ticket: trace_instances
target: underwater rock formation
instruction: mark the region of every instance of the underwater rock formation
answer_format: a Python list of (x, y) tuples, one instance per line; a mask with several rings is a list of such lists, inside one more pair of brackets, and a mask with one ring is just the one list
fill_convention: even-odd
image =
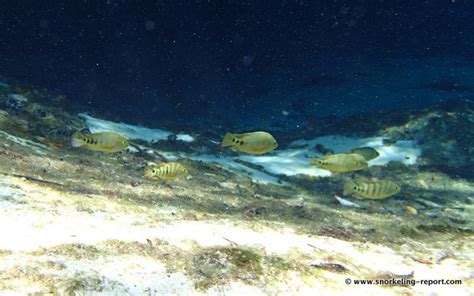
[[(443, 152), (427, 150), (423, 167), (403, 159), (387, 163), (381, 162), (357, 173), (367, 178), (392, 179), (403, 189), (398, 195), (382, 200), (359, 200), (355, 204), (349, 195), (343, 203), (333, 197), (341, 193), (345, 175), (319, 174), (296, 167), (306, 159), (300, 152), (322, 153), (334, 149), (327, 144), (336, 141), (357, 141), (349, 137), (326, 137), (323, 146), (308, 148), (310, 141), (295, 142), (269, 156), (233, 158), (237, 152), (220, 151), (215, 132), (195, 131), (192, 142), (179, 140), (174, 132), (156, 142), (139, 139), (130, 140), (131, 149), (115, 154), (106, 154), (69, 147), (72, 131), (88, 127), (84, 119), (30, 96), (21, 109), (8, 109), (5, 104), (0, 111), (0, 224), (9, 226), (0, 228), (0, 293), (35, 294), (181, 294), (213, 295), (230, 293), (261, 294), (315, 294), (323, 290), (336, 293), (351, 293), (351, 288), (344, 279), (406, 278), (410, 279), (446, 278), (464, 280), (463, 285), (449, 285), (449, 293), (462, 294), (472, 290), (473, 212), (474, 183), (444, 174), (433, 163)], [(458, 135), (460, 143), (449, 142), (450, 129), (470, 124), (472, 117), (461, 110), (450, 113), (434, 110), (411, 116), (410, 123), (386, 118), (387, 128), (364, 133), (382, 145), (380, 133), (393, 140), (392, 147), (398, 147), (397, 140), (415, 139), (424, 147), (445, 147), (449, 155), (468, 145)], [(143, 171), (149, 160), (158, 162), (177, 161), (189, 172), (183, 177), (167, 181), (143, 178)], [(370, 293), (423, 294), (439, 291), (439, 286), (370, 286)], [(294, 174), (278, 175), (280, 167), (294, 170)], [(367, 117), (372, 126), (380, 124), (375, 115)], [(259, 183), (254, 180), (263, 175), (273, 182)], [(146, 130), (141, 127), (132, 127), (135, 136)], [(346, 130), (346, 135), (359, 136), (363, 132)], [(454, 167), (463, 161), (449, 159), (448, 165)], [(122, 129), (131, 126), (117, 123)], [(435, 130), (447, 132), (438, 136)]]
[(452, 175), (470, 179), (474, 179), (474, 149), (472, 143), (474, 143), (474, 103), (470, 101), (457, 102), (449, 101), (443, 104), (432, 105), (420, 110), (402, 110), (365, 114), (343, 118), (333, 118), (321, 119), (316, 127), (310, 128), (305, 132), (305, 137), (338, 133), (338, 134), (365, 137), (369, 135), (378, 135), (385, 138), (384, 142), (389, 146), (399, 140), (415, 140), (423, 152), (422, 157), (422, 162), (428, 169), (439, 170)]
[(386, 128), (384, 134), (391, 139), (407, 138), (416, 140), (423, 149), (423, 157), (425, 161), (425, 165), (430, 168), (440, 170), (444, 172), (473, 180), (474, 176), (474, 104), (466, 102), (465, 104), (451, 105), (447, 108), (440, 109), (428, 108), (419, 114), (414, 116), (402, 125)]

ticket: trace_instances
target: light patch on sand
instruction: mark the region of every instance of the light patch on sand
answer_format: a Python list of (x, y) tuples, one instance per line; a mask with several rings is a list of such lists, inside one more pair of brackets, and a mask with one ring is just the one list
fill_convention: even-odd
[(2, 136), (6, 139), (19, 145), (33, 149), (33, 150), (39, 154), (44, 154), (42, 155), (46, 154), (38, 148), (49, 150), (50, 148), (45, 145), (38, 143), (19, 137), (15, 136), (3, 131), (0, 131), (0, 136)]
[(235, 162), (235, 160), (239, 158), (229, 157), (220, 157), (212, 155), (194, 155), (188, 157), (192, 159), (209, 163), (214, 163), (219, 165), (224, 168), (228, 169), (232, 171), (243, 172), (253, 179), (253, 181), (257, 183), (266, 184), (287, 185), (287, 183), (281, 181), (276, 177), (264, 172), (249, 167), (241, 163)]
[[(143, 216), (145, 208), (131, 205), (125, 207), (100, 197), (88, 197), (102, 211), (92, 208), (90, 212), (77, 210), (76, 204), (83, 196), (69, 195), (65, 196), (54, 190), (40, 191), (41, 187), (10, 177), (2, 185), (11, 189), (6, 194), (28, 196), (27, 202), (16, 208), (1, 206), (0, 225), (9, 225), (0, 229), (0, 249), (14, 252), (6, 257), (13, 260), (0, 260), (0, 271), (5, 272), (13, 269), (11, 263), (21, 267), (22, 251), (32, 251), (64, 244), (77, 243), (92, 245), (109, 240), (146, 243), (147, 239), (164, 241), (180, 250), (192, 252), (198, 246), (202, 248), (219, 247), (233, 247), (231, 241), (243, 248), (250, 248), (285, 258), (296, 253), (302, 258), (300, 264), (308, 264), (317, 261), (341, 264), (349, 270), (343, 275), (327, 271), (321, 273), (321, 281), (314, 286), (297, 279), (290, 280), (279, 289), (275, 287), (244, 287), (238, 282), (231, 282), (222, 289), (232, 295), (244, 289), (253, 294), (275, 292), (304, 291), (314, 294), (320, 289), (347, 293), (354, 287), (344, 284), (344, 278), (359, 279), (373, 278), (378, 274), (390, 273), (404, 275), (414, 272), (415, 279), (461, 279), (467, 284), (437, 287), (422, 285), (412, 286), (413, 292), (424, 294), (442, 289), (445, 294), (464, 295), (469, 291), (468, 281), (473, 276), (469, 265), (473, 258), (466, 257), (464, 249), (470, 249), (468, 244), (461, 250), (452, 249), (453, 257), (441, 264), (425, 265), (412, 260), (413, 253), (409, 250), (397, 250), (375, 244), (345, 241), (330, 237), (309, 235), (297, 233), (292, 227), (277, 223), (259, 225), (258, 230), (242, 221), (237, 224), (233, 220), (222, 219), (214, 221), (176, 221), (150, 222)], [(77, 272), (106, 280), (110, 285), (103, 288), (117, 293), (128, 291), (133, 295), (141, 295), (145, 289), (159, 293), (192, 293), (192, 282), (182, 273), (166, 273), (163, 266), (153, 258), (133, 255), (102, 255), (95, 259), (79, 260), (58, 254), (48, 260), (60, 260), (66, 267), (66, 274), (73, 275)], [(147, 214), (156, 217), (165, 209), (147, 209)], [(370, 291), (383, 292), (382, 287), (365, 287)], [(206, 294), (220, 294), (211, 289)], [(56, 206), (58, 201), (62, 201), (61, 207)], [(32, 257), (24, 263), (27, 267)]]
[[(93, 270), (116, 285), (107, 286), (108, 290), (115, 293), (121, 292), (130, 295), (144, 295), (148, 290), (151, 295), (172, 295), (195, 294), (196, 292), (190, 279), (186, 277), (184, 273), (179, 272), (173, 273), (168, 272), (164, 264), (145, 257), (132, 255), (126, 255), (122, 256), (113, 256), (101, 257), (94, 261), (84, 260), (67, 265), (68, 267), (85, 272), (89, 272)], [(120, 282), (120, 286), (115, 284)]]
[[(281, 175), (292, 176), (300, 174), (317, 177), (323, 177), (332, 176), (330, 171), (318, 168), (309, 164), (309, 159), (313, 157), (318, 157), (322, 155), (316, 152), (315, 146), (319, 144), (327, 148), (331, 149), (336, 153), (343, 153), (348, 152), (353, 148), (362, 147), (366, 146), (375, 148), (380, 154), (379, 158), (369, 161), (369, 166), (378, 165), (385, 165), (391, 161), (399, 161), (407, 165), (414, 165), (421, 153), (421, 151), (414, 141), (399, 141), (389, 146), (383, 145), (383, 137), (377, 137), (361, 139), (335, 135), (321, 137), (311, 140), (299, 140), (291, 143), (288, 149), (278, 149), (267, 154), (263, 155), (256, 155), (244, 154), (234, 157), (218, 157), (210, 155), (190, 156), (191, 158), (208, 162), (218, 163), (225, 167), (244, 172), (250, 176), (256, 183), (270, 183), (280, 185), (282, 184), (275, 175)], [(238, 162), (239, 160), (261, 166), (263, 171), (258, 171)]]
[(321, 137), (311, 140), (299, 140), (294, 142), (289, 146), (306, 146), (305, 149), (309, 155), (315, 156), (315, 148), (318, 144), (332, 150), (336, 153), (345, 153), (350, 152), (351, 149), (361, 147), (371, 147), (377, 150), (380, 154), (380, 156), (373, 160), (369, 161), (369, 166), (374, 165), (385, 165), (391, 161), (400, 161), (406, 165), (414, 165), (421, 154), (421, 150), (417, 146), (415, 141), (398, 141), (394, 144), (388, 145), (383, 145), (383, 137), (376, 137), (360, 139), (337, 135), (330, 135)]
[(185, 134), (178, 134), (177, 136), (177, 140), (186, 142), (190, 142), (194, 141), (194, 138), (192, 136)]
[(329, 171), (317, 168), (308, 164), (308, 151), (301, 149), (289, 149), (285, 150), (278, 150), (273, 152), (272, 154), (259, 156), (247, 155), (242, 155), (237, 158), (254, 164), (260, 165), (265, 168), (265, 170), (273, 174), (291, 176), (300, 174), (312, 176), (330, 176), (331, 174)]
[[(96, 132), (107, 131), (112, 131), (123, 135), (129, 139), (142, 140), (151, 143), (161, 140), (167, 140), (169, 136), (175, 135), (171, 132), (159, 129), (152, 129), (144, 127), (123, 123), (119, 123), (105, 120), (93, 117), (85, 113), (79, 113), (78, 116), (84, 119), (87, 124), (89, 129), (92, 133)], [(192, 136), (184, 134), (177, 134), (176, 136), (177, 140), (188, 142), (195, 140)]]

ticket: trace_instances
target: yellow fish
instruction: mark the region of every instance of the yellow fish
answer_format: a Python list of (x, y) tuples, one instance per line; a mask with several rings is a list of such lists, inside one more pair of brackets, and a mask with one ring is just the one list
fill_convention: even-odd
[(127, 148), (129, 144), (126, 138), (116, 133), (112, 132), (101, 132), (89, 134), (85, 134), (80, 132), (76, 132), (72, 137), (71, 142), (72, 147), (82, 147), (91, 150), (95, 151), (108, 152), (116, 152), (121, 151)]
[(156, 179), (171, 180), (187, 174), (188, 170), (180, 164), (175, 162), (168, 163), (164, 163), (148, 165), (144, 171), (144, 177), (148, 179)]
[(411, 215), (416, 215), (417, 213), (417, 212), (416, 208), (409, 206), (405, 206), (406, 212)]
[(390, 196), (394, 195), (400, 192), (400, 188), (397, 184), (393, 182), (388, 180), (376, 181), (358, 181), (357, 183), (352, 180), (348, 180), (344, 182), (343, 190), (343, 194), (346, 195), (353, 194), (357, 196), (366, 198), (371, 199), (383, 199)]
[(343, 153), (339, 154), (331, 154), (325, 155), (320, 158), (313, 158), (309, 160), (309, 163), (319, 168), (341, 173), (355, 171), (364, 169), (368, 167), (367, 162), (364, 157), (358, 154), (348, 154)]
[(360, 148), (355, 148), (351, 150), (351, 153), (357, 154), (363, 156), (367, 162), (378, 157), (380, 154), (377, 150), (371, 147), (358, 147)]
[(251, 154), (263, 154), (271, 151), (277, 148), (278, 144), (274, 137), (269, 133), (262, 131), (257, 131), (248, 133), (238, 134), (226, 133), (221, 144), (222, 147), (229, 147), (238, 151)]

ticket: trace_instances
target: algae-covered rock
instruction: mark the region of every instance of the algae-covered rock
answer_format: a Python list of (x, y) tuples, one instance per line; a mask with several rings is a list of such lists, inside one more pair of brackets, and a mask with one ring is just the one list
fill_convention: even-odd
[(4, 129), (7, 125), (9, 125), (11, 120), (10, 116), (8, 112), (4, 110), (0, 110), (0, 129)]
[(254, 252), (249, 250), (238, 248), (219, 248), (206, 250), (201, 253), (194, 255), (188, 267), (189, 271), (187, 271), (200, 276), (196, 284), (196, 288), (201, 289), (207, 289), (212, 286), (224, 283), (232, 279), (238, 279), (248, 283), (258, 279), (262, 275), (261, 256)]
[(8, 109), (13, 111), (17, 111), (21, 110), (26, 107), (28, 103), (28, 99), (24, 95), (16, 93), (11, 93), (6, 95), (6, 96), (3, 100), (3, 105)]
[(474, 149), (472, 145), (474, 142), (474, 105), (466, 103), (461, 107), (453, 107), (455, 110), (438, 110), (428, 109), (414, 116), (404, 124), (399, 126), (394, 126), (386, 129), (384, 134), (395, 139), (415, 139), (422, 149), (422, 156), (424, 164), (428, 167), (435, 168), (450, 174), (458, 175), (470, 179), (474, 179)]

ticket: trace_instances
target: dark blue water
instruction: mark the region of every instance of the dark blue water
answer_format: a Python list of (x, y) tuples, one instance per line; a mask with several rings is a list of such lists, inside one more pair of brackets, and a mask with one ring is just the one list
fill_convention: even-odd
[(265, 4), (258, 1), (151, 1), (143, 3), (110, 0), (106, 1), (30, 1), (3, 3), (0, 14), (0, 74), (23, 84), (47, 88), (66, 95), (84, 109), (100, 110), (132, 122), (157, 125), (163, 120), (235, 122), (243, 125), (251, 121), (285, 121), (294, 126), (304, 125), (307, 117), (339, 116), (387, 109), (412, 108), (447, 100), (467, 100), (474, 94), (474, 23), (474, 3), (467, 1), (269, 1)]

